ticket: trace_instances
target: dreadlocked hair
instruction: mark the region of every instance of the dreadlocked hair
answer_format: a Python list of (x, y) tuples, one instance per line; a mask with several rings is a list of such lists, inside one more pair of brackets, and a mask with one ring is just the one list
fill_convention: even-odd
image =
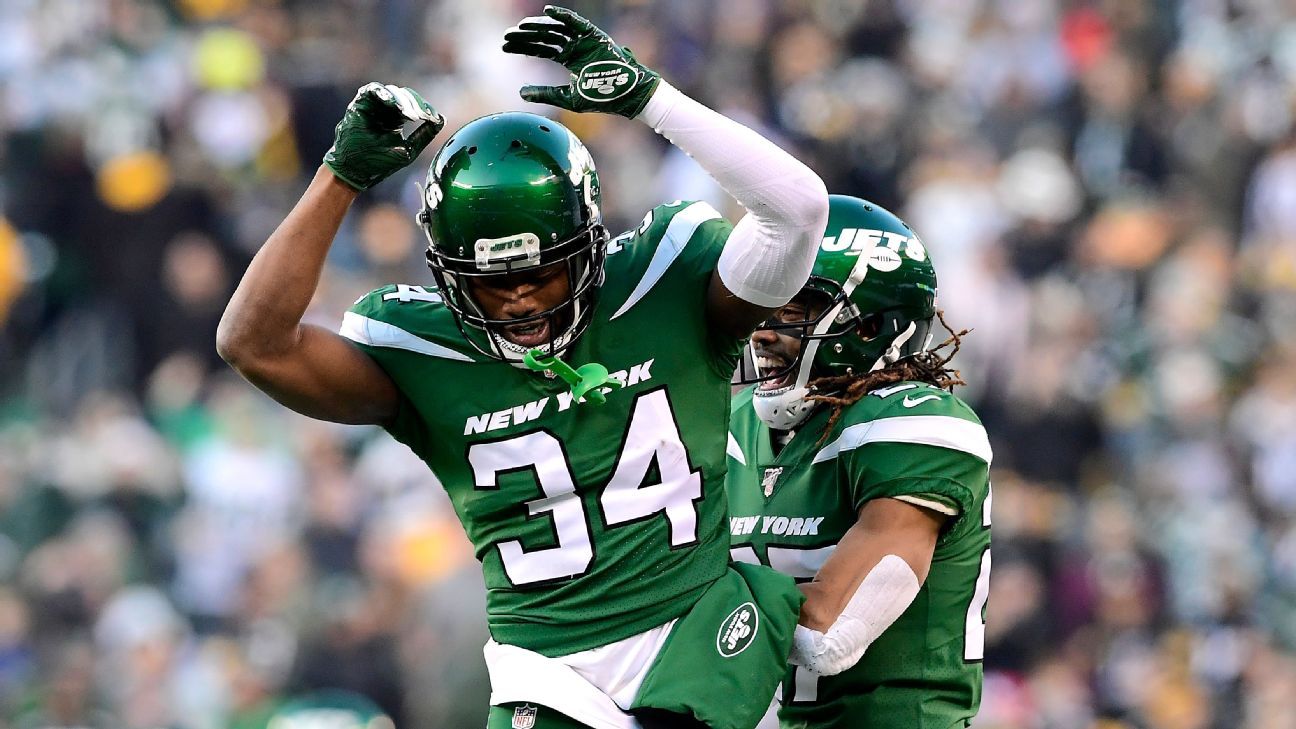
[[(881, 369), (869, 372), (817, 378), (808, 383), (808, 393), (804, 399), (824, 403), (833, 407), (833, 411), (823, 430), (819, 443), (825, 440), (847, 407), (857, 402), (875, 389), (903, 381), (920, 381), (951, 392), (956, 386), (968, 384), (961, 378), (960, 371), (948, 366), (961, 347), (962, 340), (971, 330), (965, 329), (956, 332), (947, 324), (942, 311), (938, 310), (935, 315), (950, 336), (934, 348), (900, 360)], [(947, 355), (941, 353), (947, 347), (951, 348)]]

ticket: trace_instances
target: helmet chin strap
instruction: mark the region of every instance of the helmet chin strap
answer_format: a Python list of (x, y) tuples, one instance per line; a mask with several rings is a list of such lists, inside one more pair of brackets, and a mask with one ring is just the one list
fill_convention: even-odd
[[(817, 404), (804, 398), (808, 393), (808, 383), (816, 354), (822, 340), (812, 339), (806, 342), (798, 368), (796, 380), (787, 386), (774, 391), (764, 392), (758, 388), (753, 395), (753, 408), (758, 416), (768, 427), (778, 430), (790, 430), (804, 421)], [(881, 357), (875, 362), (870, 371), (876, 371), (898, 360), (903, 347), (917, 332), (916, 323), (910, 322), (908, 327), (896, 337)], [(824, 320), (829, 325), (843, 305), (839, 304)], [(816, 335), (822, 333), (821, 329), (827, 326), (822, 322), (815, 330)]]
[(916, 323), (911, 321), (908, 327), (896, 337), (888, 348), (883, 354), (874, 364), (870, 370), (870, 372), (879, 370), (895, 362), (900, 359), (902, 347), (912, 338), (916, 331)]

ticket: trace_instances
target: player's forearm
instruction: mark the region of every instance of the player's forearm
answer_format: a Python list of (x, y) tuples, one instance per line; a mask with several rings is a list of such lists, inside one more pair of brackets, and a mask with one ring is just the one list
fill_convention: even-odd
[[(807, 614), (803, 607), (802, 619), (794, 634), (794, 647), (790, 660), (823, 675), (835, 675), (857, 663), (870, 645), (899, 618), (919, 594), (921, 585), (917, 576), (905, 560), (893, 554), (888, 554), (873, 567), (855, 589), (826, 628), (806, 625)], [(821, 627), (833, 610), (823, 606), (837, 604), (842, 596), (825, 589), (808, 592), (807, 603), (817, 599), (819, 604), (810, 611), (821, 613), (810, 618)]]
[(945, 517), (894, 499), (871, 499), (861, 511), (859, 520), (848, 530), (809, 586), (803, 588), (807, 595), (795, 635), (792, 661), (824, 675), (833, 675), (855, 664), (869, 647), (915, 601), (928, 574), (940, 529)]
[(803, 586), (808, 598), (802, 609), (802, 625), (825, 631), (839, 616), (867, 578), (888, 556), (898, 557), (920, 585), (926, 580), (943, 517), (923, 509), (892, 499), (876, 499), (867, 503), (856, 523), (845, 533), (835, 549), (817, 573), (813, 582)]
[(280, 353), (299, 339), (301, 320), (315, 292), (330, 245), (357, 192), (339, 180), (322, 165), (303, 196), (254, 257), (229, 303), (219, 325), (217, 345), (222, 356), (235, 365), (252, 357)]
[(839, 615), (848, 598), (844, 593), (821, 581), (818, 580), (798, 585), (806, 599), (801, 606), (798, 624), (822, 632), (828, 630)]
[(776, 307), (786, 303), (806, 281), (828, 216), (828, 195), (823, 181), (803, 163), (754, 131), (710, 109), (662, 82), (639, 117), (695, 160), (749, 212), (731, 236), (720, 265), (720, 275), (729, 290), (741, 298), (759, 306)]

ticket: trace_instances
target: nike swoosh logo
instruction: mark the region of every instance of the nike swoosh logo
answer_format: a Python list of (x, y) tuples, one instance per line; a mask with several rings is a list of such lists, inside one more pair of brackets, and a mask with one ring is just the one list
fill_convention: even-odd
[(931, 400), (936, 400), (941, 399), (939, 395), (930, 394), (912, 400), (911, 397), (907, 396), (903, 399), (902, 404), (905, 408), (912, 408), (924, 402)]

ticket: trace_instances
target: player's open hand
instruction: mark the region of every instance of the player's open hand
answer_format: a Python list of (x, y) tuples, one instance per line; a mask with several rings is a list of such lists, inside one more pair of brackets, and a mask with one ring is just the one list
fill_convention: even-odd
[(571, 82), (563, 86), (523, 86), (520, 93), (525, 100), (547, 104), (573, 111), (610, 113), (632, 118), (640, 113), (660, 81), (660, 76), (637, 61), (628, 48), (619, 46), (603, 31), (572, 10), (546, 5), (543, 16), (528, 17), (505, 33), (504, 52), (555, 60), (567, 68), (571, 75)]
[[(335, 141), (323, 160), (337, 177), (357, 190), (366, 190), (412, 162), (426, 147), (445, 124), (445, 119), (416, 92), (408, 88), (371, 82), (360, 88), (335, 130)], [(406, 122), (421, 122), (407, 137), (401, 133)]]

